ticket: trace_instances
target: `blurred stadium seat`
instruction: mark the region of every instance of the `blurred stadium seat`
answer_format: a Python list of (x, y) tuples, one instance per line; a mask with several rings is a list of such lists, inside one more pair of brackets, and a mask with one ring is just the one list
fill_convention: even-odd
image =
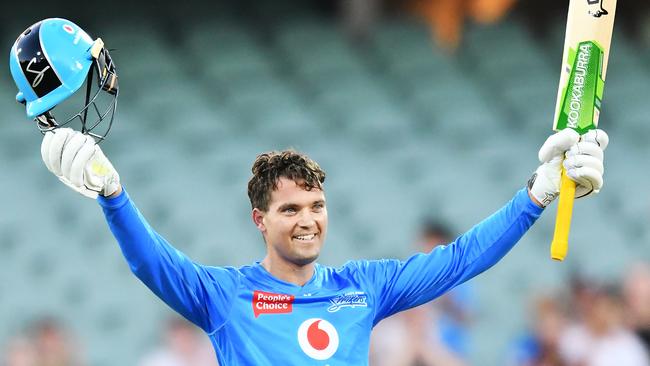
[[(451, 56), (435, 48), (425, 25), (401, 17), (379, 23), (367, 42), (355, 44), (334, 21), (308, 16), (292, 20), (266, 19), (267, 23), (237, 22), (226, 15), (223, 22), (199, 22), (175, 32), (153, 21), (113, 25), (101, 33), (118, 63), (122, 92), (115, 129), (104, 144), (132, 197), (155, 228), (198, 262), (214, 265), (243, 265), (262, 258), (264, 246), (251, 222), (245, 187), (255, 155), (266, 150), (293, 147), (311, 154), (328, 172), (327, 189), (331, 215), (331, 233), (322, 261), (336, 266), (351, 258), (394, 256), (404, 257), (413, 251), (414, 229), (422, 216), (441, 216), (463, 231), (499, 207), (524, 185), (537, 164), (535, 152), (551, 129), (560, 59), (550, 48), (560, 48), (564, 29), (543, 39), (534, 38), (516, 17), (494, 26), (471, 26), (460, 53)], [(13, 86), (5, 73), (0, 73), (0, 105), (5, 123), (0, 138), (0, 164), (7, 173), (0, 181), (7, 203), (0, 220), (0, 343), (20, 324), (38, 313), (55, 312), (71, 322), (83, 337), (93, 365), (135, 365), (139, 347), (149, 344), (167, 310), (129, 273), (95, 203), (77, 196), (49, 175), (39, 160), (39, 134), (15, 103)], [(633, 40), (618, 32), (615, 37), (602, 126), (613, 131), (608, 156), (607, 182), (599, 198), (577, 203), (570, 261), (586, 271), (616, 276), (633, 257), (647, 257), (649, 201), (634, 198), (647, 178), (649, 124), (646, 105), (650, 73)], [(482, 365), (498, 365), (502, 344), (524, 321), (522, 306), (530, 289), (561, 284), (569, 274), (547, 258), (554, 207), (504, 261), (478, 279), (483, 314), (477, 328), (475, 358)], [(288, 1), (260, 3), (260, 7), (286, 9), (302, 14), (305, 10)], [(622, 140), (635, 142), (635, 151), (629, 152)]]

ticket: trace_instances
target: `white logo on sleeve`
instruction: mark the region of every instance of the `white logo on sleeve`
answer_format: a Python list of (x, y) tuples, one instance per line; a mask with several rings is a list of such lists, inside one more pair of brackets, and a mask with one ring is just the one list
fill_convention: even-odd
[(325, 320), (317, 318), (312, 318), (303, 322), (298, 329), (298, 341), (301, 348), (309, 357), (318, 360), (326, 360), (333, 356), (337, 350), (339, 345), (339, 339), (338, 334), (335, 328), (332, 324)]

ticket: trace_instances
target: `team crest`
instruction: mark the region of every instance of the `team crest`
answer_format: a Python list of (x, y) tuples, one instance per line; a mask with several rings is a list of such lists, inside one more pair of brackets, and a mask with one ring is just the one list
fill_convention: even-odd
[(344, 294), (333, 297), (330, 301), (330, 305), (327, 310), (327, 311), (331, 313), (336, 312), (343, 308), (348, 307), (352, 308), (361, 307), (367, 307), (367, 295), (363, 292), (349, 292)]

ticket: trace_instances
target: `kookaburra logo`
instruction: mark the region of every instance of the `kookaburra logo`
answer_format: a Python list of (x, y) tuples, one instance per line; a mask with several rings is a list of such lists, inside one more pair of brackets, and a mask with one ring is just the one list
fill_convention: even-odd
[(33, 64), (37, 62), (37, 61), (36, 57), (35, 57), (31, 59), (26, 68), (26, 71), (32, 73), (36, 75), (32, 83), (32, 87), (34, 88), (38, 86), (40, 84), (44, 77), (46, 71), (50, 69), (49, 65), (44, 68), (44, 69), (39, 71), (37, 70), (33, 70), (31, 67)]
[(605, 0), (586, 0), (590, 9), (588, 13), (594, 17), (598, 18), (609, 13), (608, 12), (603, 6), (603, 1)]

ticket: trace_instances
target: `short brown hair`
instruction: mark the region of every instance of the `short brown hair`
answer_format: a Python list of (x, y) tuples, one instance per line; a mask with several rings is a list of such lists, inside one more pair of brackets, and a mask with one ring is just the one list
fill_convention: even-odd
[(278, 152), (274, 151), (263, 153), (258, 155), (252, 167), (252, 171), (253, 175), (248, 182), (248, 194), (252, 208), (257, 208), (263, 211), (268, 211), (270, 203), (272, 191), (276, 189), (278, 180), (282, 177), (292, 180), (308, 191), (314, 188), (322, 190), (326, 175), (317, 163), (304, 154), (299, 153), (291, 149)]

